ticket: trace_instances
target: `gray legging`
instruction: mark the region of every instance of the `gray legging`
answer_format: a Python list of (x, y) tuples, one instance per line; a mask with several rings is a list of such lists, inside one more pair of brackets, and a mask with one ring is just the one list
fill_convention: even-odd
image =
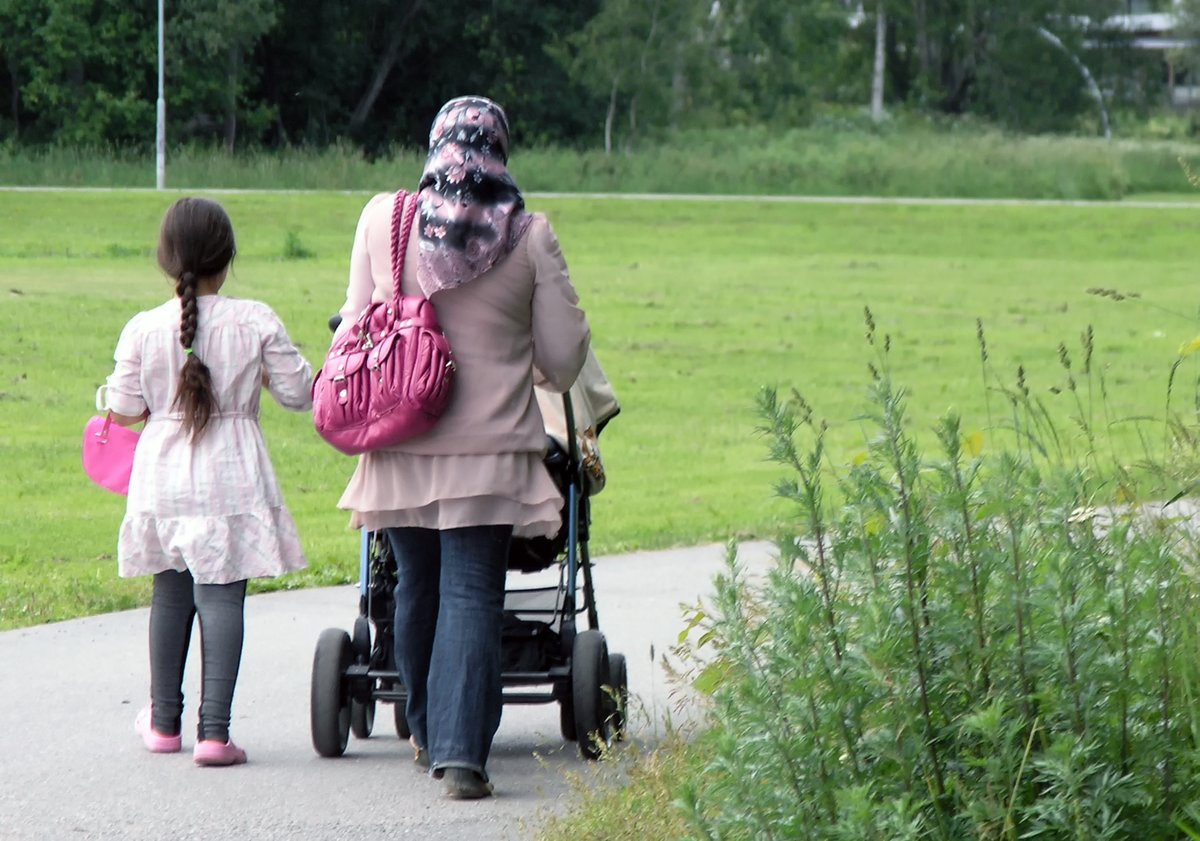
[(244, 636), (244, 608), (246, 580), (225, 584), (196, 584), (189, 572), (166, 571), (154, 575), (149, 637), (154, 730), (166, 736), (180, 733), (183, 707), (182, 683), (194, 616), (199, 615), (202, 653), (201, 703), (199, 713), (198, 740), (228, 741), (232, 701), (239, 668)]

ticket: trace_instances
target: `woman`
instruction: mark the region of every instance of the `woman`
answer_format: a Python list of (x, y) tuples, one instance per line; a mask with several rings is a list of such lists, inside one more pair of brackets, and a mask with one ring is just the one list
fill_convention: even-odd
[[(488, 99), (468, 95), (446, 102), (433, 122), (426, 165), (417, 191), (418, 208), (401, 278), (403, 293), (426, 295), (434, 305), (457, 362), (452, 400), (434, 429), (395, 448), (364, 454), (338, 506), (352, 511), (351, 527), (385, 531), (397, 561), (395, 637), (397, 669), (408, 692), (407, 716), (418, 761), (427, 761), (452, 798), (479, 798), (492, 793), (485, 765), (502, 710), (500, 651), (505, 577), (510, 537), (555, 535), (560, 525), (561, 496), (542, 463), (546, 434), (534, 395), (534, 385), (559, 392), (568, 390), (584, 363), (591, 334), (553, 231), (543, 214), (530, 214), (506, 167), (510, 132), (503, 109)], [(376, 195), (362, 211), (354, 242), (346, 304), (340, 309), (345, 330), (370, 301), (387, 301), (393, 296), (390, 238), (394, 193)]]

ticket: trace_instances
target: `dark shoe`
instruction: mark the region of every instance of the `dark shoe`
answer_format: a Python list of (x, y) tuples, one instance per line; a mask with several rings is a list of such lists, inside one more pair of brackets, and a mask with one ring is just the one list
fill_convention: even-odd
[(414, 737), (410, 737), (409, 741), (414, 753), (413, 759), (418, 766), (427, 770), (430, 766), (430, 761), (428, 751), (418, 745)]
[(456, 767), (444, 768), (443, 779), (447, 796), (456, 799), (477, 799), (490, 796), (493, 791), (493, 787), (489, 782), (485, 781), (482, 775), (474, 770)]

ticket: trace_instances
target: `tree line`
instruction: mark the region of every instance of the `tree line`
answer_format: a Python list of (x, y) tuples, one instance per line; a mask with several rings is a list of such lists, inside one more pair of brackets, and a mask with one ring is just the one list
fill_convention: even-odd
[[(165, 79), (169, 143), (219, 144), (228, 149), (350, 143), (374, 154), (395, 145), (422, 146), (431, 116), (445, 99), (466, 92), (486, 94), (506, 106), (519, 143), (631, 148), (642, 138), (671, 129), (753, 124), (787, 127), (805, 124), (832, 107), (870, 108), (878, 119), (892, 106), (937, 115), (973, 115), (1023, 131), (1062, 131), (1089, 124), (1099, 101), (1146, 108), (1162, 95), (1161, 58), (1132, 48), (1129, 35), (1098, 24), (1130, 7), (1126, 0), (598, 0), (165, 0)], [(157, 6), (153, 0), (0, 0), (0, 137), (9, 143), (145, 146), (154, 133), (157, 84)]]

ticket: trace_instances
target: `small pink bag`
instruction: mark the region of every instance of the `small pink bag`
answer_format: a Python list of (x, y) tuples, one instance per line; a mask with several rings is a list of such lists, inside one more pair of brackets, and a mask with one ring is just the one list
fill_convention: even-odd
[(135, 451), (140, 436), (138, 432), (113, 423), (111, 411), (105, 416), (94, 416), (86, 424), (83, 436), (82, 459), (85, 472), (98, 485), (117, 494), (127, 495)]
[(420, 295), (406, 295), (401, 292), (401, 275), (416, 206), (416, 199), (401, 190), (394, 199), (391, 233), (391, 251), (394, 287), (393, 300), (370, 304), (351, 327), (336, 339), (313, 383), (313, 418), (316, 431), (340, 452), (356, 455), (393, 445), (432, 429), (448, 404), (455, 367), (449, 343), (441, 329), (432, 302)]

